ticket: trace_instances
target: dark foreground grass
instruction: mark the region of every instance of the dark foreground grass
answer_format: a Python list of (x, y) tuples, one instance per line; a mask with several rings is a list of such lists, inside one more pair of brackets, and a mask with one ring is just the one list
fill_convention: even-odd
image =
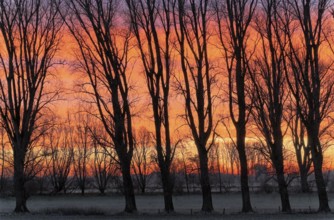
[(68, 219), (72, 219), (76, 220), (81, 219), (87, 220), (88, 219), (114, 219), (121, 220), (125, 219), (129, 220), (131, 219), (136, 220), (149, 219), (147, 220), (159, 219), (184, 220), (197, 219), (216, 220), (220, 219), (235, 220), (308, 220), (317, 220), (315, 219), (325, 220), (334, 219), (334, 213), (299, 212), (285, 213), (261, 213), (257, 212), (251, 213), (237, 213), (225, 214), (218, 212), (209, 213), (199, 212), (195, 212), (191, 214), (177, 213), (178, 212), (168, 213), (146, 213), (142, 212), (128, 213), (123, 213), (125, 212), (110, 214), (106, 213), (101, 210), (97, 209), (66, 208), (59, 208), (54, 209), (47, 209), (26, 214), (0, 213), (0, 220), (13, 220), (20, 219), (28, 220), (32, 219), (36, 220), (43, 219), (59, 220)]
[(103, 216), (107, 214), (102, 210), (96, 208), (92, 208), (86, 209), (88, 208), (83, 209), (79, 208), (56, 208), (52, 209), (48, 208), (40, 211), (34, 214), (41, 215), (52, 215), (71, 216), (77, 216), (75, 215), (82, 216)]

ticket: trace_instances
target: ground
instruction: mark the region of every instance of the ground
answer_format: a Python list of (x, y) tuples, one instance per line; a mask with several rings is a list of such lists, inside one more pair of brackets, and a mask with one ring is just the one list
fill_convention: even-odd
[[(28, 201), (27, 205), (31, 213), (27, 215), (20, 215), (11, 213), (15, 205), (15, 199), (12, 197), (0, 198), (0, 219), (53, 219), (57, 220), (62, 219), (110, 219), (111, 215), (113, 219), (203, 219), (203, 217), (211, 219), (221, 219), (223, 214), (225, 219), (275, 219), (279, 220), (286, 219), (301, 219), (305, 220), (312, 219), (334, 219), (334, 213), (320, 214), (314, 213), (319, 205), (316, 193), (304, 194), (290, 194), (291, 205), (294, 210), (292, 214), (288, 214), (280, 213), (280, 199), (278, 193), (266, 194), (251, 194), (252, 202), (255, 213), (247, 214), (243, 214), (239, 213), (241, 209), (241, 195), (238, 193), (230, 193), (228, 194), (213, 194), (213, 200), (215, 211), (213, 214), (200, 213), (201, 203), (201, 195), (180, 195), (174, 197), (175, 213), (167, 215), (163, 210), (163, 199), (161, 195), (138, 195), (136, 198), (138, 213), (132, 214), (126, 214), (122, 213), (124, 206), (124, 198), (120, 195), (105, 195), (107, 196), (91, 195), (84, 196), (76, 195), (38, 196), (31, 197)], [(330, 206), (334, 211), (334, 194), (329, 194)]]

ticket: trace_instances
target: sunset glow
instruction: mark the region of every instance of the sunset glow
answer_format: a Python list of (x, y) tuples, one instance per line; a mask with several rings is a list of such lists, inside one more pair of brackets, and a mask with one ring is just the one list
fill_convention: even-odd
[[(201, 199), (201, 213), (216, 213), (215, 194), (219, 197), (226, 193), (234, 192), (240, 195), (238, 206), (242, 213), (252, 213), (258, 211), (252, 200), (254, 192), (279, 193), (278, 212), (291, 213), (297, 210), (291, 195), (316, 192), (319, 213), (331, 213), (334, 178), (331, 173), (334, 169), (334, 67), (334, 6), (331, 0), (129, 0), (0, 0), (0, 193), (15, 196), (15, 212), (28, 213), (27, 199), (38, 194), (57, 194), (78, 193), (82, 195), (98, 193), (102, 195), (120, 193), (125, 201), (124, 213), (137, 213), (137, 196), (148, 192), (162, 196), (165, 214), (175, 213), (173, 198), (177, 193), (198, 194)], [(307, 212), (312, 212), (310, 204)]]

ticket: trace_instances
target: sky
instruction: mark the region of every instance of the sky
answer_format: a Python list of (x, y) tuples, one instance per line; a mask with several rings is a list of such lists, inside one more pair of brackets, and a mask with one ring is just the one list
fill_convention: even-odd
[[(56, 113), (61, 116), (65, 117), (68, 112), (73, 113), (77, 112), (80, 105), (80, 95), (76, 86), (85, 77), (84, 73), (75, 68), (75, 50), (76, 45), (71, 37), (65, 34), (63, 38), (58, 56), (64, 61), (64, 64), (60, 65), (55, 69), (57, 81), (63, 92), (62, 98), (53, 106)], [(136, 101), (134, 104), (132, 112), (136, 114), (133, 120), (134, 128), (146, 127), (149, 131), (154, 132), (153, 121), (150, 100), (146, 84), (145, 77), (141, 61), (139, 57), (138, 51), (133, 51), (133, 67), (129, 78), (133, 89), (130, 96), (135, 97)], [(216, 87), (220, 89), (215, 89), (214, 93), (217, 97), (214, 103), (215, 107), (214, 112), (214, 116), (216, 121), (229, 116), (226, 99), (226, 75), (221, 52), (216, 47), (211, 46), (209, 56), (215, 69), (219, 74), (219, 83)], [(189, 140), (190, 134), (189, 129), (181, 115), (184, 114), (184, 105), (183, 97), (177, 94), (172, 86), (170, 100), (170, 121), (172, 134), (172, 138), (176, 141), (176, 139), (183, 138)], [(221, 124), (218, 128), (218, 132), (220, 136), (218, 142), (222, 143), (231, 140), (226, 129), (228, 129), (234, 139), (234, 126), (230, 120), (225, 121), (226, 127)], [(259, 134), (254, 125), (247, 125), (247, 142), (255, 141)], [(325, 157), (326, 164), (331, 167), (333, 166), (330, 162), (334, 151), (331, 149), (326, 152)], [(292, 151), (290, 135), (285, 135), (285, 144)], [(194, 153), (195, 151), (195, 145), (189, 142), (189, 146)], [(180, 74), (180, 70), (176, 68), (176, 74)]]

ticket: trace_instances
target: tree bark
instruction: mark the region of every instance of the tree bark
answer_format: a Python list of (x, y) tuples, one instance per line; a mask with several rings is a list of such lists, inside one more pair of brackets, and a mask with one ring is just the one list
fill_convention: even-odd
[(123, 184), (125, 200), (125, 207), (124, 211), (130, 213), (136, 212), (137, 210), (135, 199), (134, 189), (131, 176), (130, 169), (130, 164), (126, 165), (127, 164), (123, 164), (122, 167), (122, 172)]
[(163, 189), (164, 196), (164, 200), (165, 210), (167, 213), (175, 211), (174, 210), (173, 199), (172, 200), (173, 190), (173, 186), (172, 181), (171, 179), (169, 170), (163, 171), (161, 170)]
[(282, 212), (289, 212), (291, 211), (291, 207), (290, 205), (288, 191), (287, 186), (284, 175), (284, 168), (283, 159), (282, 144), (280, 140), (278, 146), (273, 146), (272, 149), (272, 160), (274, 164), (278, 183), (280, 196), (281, 198)]
[(288, 191), (283, 171), (280, 171), (276, 170), (276, 173), (278, 181), (280, 197), (281, 197), (282, 212), (289, 212), (291, 211), (291, 207), (290, 205)]
[[(170, 171), (171, 159), (172, 159), (171, 155), (171, 151), (170, 136), (168, 135), (164, 136), (166, 137), (165, 148), (166, 156), (164, 156), (164, 151), (162, 148), (162, 142), (161, 127), (162, 121), (159, 115), (158, 100), (152, 98), (153, 102), (156, 105), (153, 107), (155, 123), (156, 139), (156, 148), (158, 156), (158, 164), (160, 169), (163, 188), (164, 197), (164, 201), (165, 211), (168, 213), (174, 211), (173, 198), (172, 200), (173, 190), (173, 185), (170, 178)], [(165, 131), (169, 133), (169, 126), (168, 107), (167, 103), (164, 103), (165, 111)], [(166, 96), (164, 100), (169, 100)]]
[(317, 134), (313, 134), (315, 133), (309, 129), (308, 131), (309, 139), (309, 143), (311, 147), (311, 151), (313, 160), (314, 171), (317, 188), (319, 201), (319, 206), (318, 211), (321, 212), (329, 212), (331, 211), (329, 207), (328, 201), (328, 197), (326, 189), (326, 186), (322, 171), (323, 159), (322, 151), (320, 150), (321, 151), (317, 150), (322, 148), (318, 146), (320, 146), (320, 141)]
[(204, 154), (199, 154), (200, 156), (200, 177), (202, 193), (203, 202), (202, 204), (202, 208), (201, 210), (205, 212), (209, 212), (213, 211), (213, 207), (211, 191), (211, 187), (209, 179), (208, 161), (207, 154), (202, 153)]
[(26, 205), (27, 198), (26, 193), (25, 187), (24, 172), (24, 156), (23, 152), (18, 152), (23, 150), (20, 146), (16, 146), (14, 152), (14, 184), (15, 192), (16, 204), (14, 212), (29, 212)]
[(245, 149), (245, 129), (237, 129), (237, 148), (239, 156), (241, 172), (240, 175), (241, 186), (242, 198), (242, 212), (251, 212), (253, 211), (250, 200), (250, 195), (248, 181), (248, 167), (246, 154)]

